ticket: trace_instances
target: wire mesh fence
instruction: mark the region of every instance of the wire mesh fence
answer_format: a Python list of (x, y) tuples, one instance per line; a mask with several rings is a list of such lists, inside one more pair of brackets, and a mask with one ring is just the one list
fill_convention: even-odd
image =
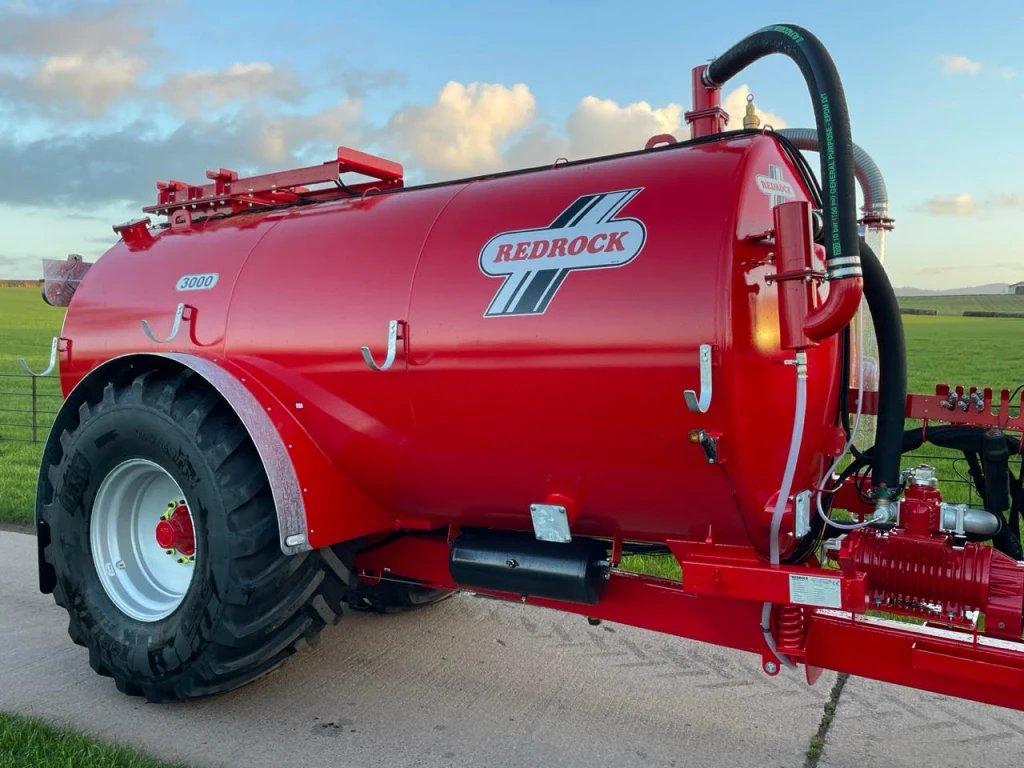
[(45, 440), (63, 399), (59, 379), (55, 377), (13, 373), (0, 373), (0, 441), (32, 443), (40, 443)]
[[(928, 464), (936, 468), (945, 500), (981, 507), (982, 502), (977, 493), (975, 481), (971, 478), (968, 462), (961, 452), (951, 451), (945, 454), (918, 452), (908, 453), (904, 458), (904, 466), (915, 466), (921, 463)], [(1014, 474), (1020, 476), (1022, 458), (1019, 454), (1009, 458), (1009, 468)], [(936, 450), (933, 446), (930, 451)]]

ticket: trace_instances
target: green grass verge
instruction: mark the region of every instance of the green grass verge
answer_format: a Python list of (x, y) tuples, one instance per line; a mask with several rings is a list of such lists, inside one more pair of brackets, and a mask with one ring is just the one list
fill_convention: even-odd
[(996, 294), (992, 295), (920, 296), (898, 297), (900, 307), (918, 309), (935, 309), (939, 315), (959, 315), (966, 310), (977, 311), (1024, 312), (1024, 295)]
[(65, 729), (49, 725), (40, 720), (8, 714), (0, 713), (0, 768), (187, 768), (182, 764), (161, 762), (135, 750), (111, 744), (105, 744)]
[(625, 570), (675, 580), (681, 580), (681, 567), (672, 554), (667, 554), (623, 556), (621, 567)]
[(983, 318), (904, 316), (903, 321), (907, 345), (908, 367), (908, 392), (934, 393), (935, 384), (990, 387), (997, 392), (1002, 388), (1013, 389), (1024, 382), (1024, 319), (1008, 318)]
[[(41, 443), (21, 442), (32, 437), (31, 394), (31, 382), (29, 378), (0, 375), (0, 426), (0, 443), (0, 522), (28, 523), (31, 519), (38, 468), (41, 455)], [(48, 306), (42, 300), (37, 288), (0, 288), (0, 374), (24, 374), (18, 358), (24, 358), (33, 370), (40, 372), (46, 367), (52, 338), (60, 333), (65, 310)], [(36, 382), (38, 409), (55, 412), (61, 403), (59, 382), (55, 373)], [(45, 438), (53, 415), (42, 414), (37, 419), (36, 437), (41, 440)]]
[[(1013, 390), (1024, 382), (1024, 319), (903, 316), (908, 356), (908, 392), (934, 393), (936, 384), (990, 387), (997, 393), (1002, 388)], [(904, 456), (904, 466), (916, 465), (923, 456), (943, 456), (947, 459), (925, 459), (938, 469), (944, 500), (954, 503), (972, 503), (978, 500), (969, 484), (954, 481), (969, 478), (967, 465), (961, 453), (927, 444), (920, 449)], [(1010, 462), (1015, 472), (1019, 470), (1019, 459)], [(907, 428), (920, 425), (920, 421), (908, 421)], [(1023, 297), (1004, 296), (1010, 299)]]

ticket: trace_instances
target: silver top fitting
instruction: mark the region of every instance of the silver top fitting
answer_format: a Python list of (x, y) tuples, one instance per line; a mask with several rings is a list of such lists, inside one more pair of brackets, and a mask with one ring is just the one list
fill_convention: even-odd
[(906, 470), (904, 474), (905, 479), (914, 485), (921, 486), (937, 487), (938, 481), (935, 468), (926, 464), (919, 464), (917, 467)]

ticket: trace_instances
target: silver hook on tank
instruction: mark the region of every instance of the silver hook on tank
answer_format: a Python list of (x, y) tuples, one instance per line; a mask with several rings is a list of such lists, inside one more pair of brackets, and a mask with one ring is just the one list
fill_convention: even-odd
[(711, 356), (711, 345), (703, 343), (700, 347), (700, 392), (699, 399), (692, 389), (684, 390), (684, 398), (690, 411), (703, 413), (707, 411), (710, 405), (712, 395)]
[(176, 336), (179, 330), (185, 307), (185, 303), (178, 303), (170, 335), (165, 339), (158, 339), (153, 333), (146, 319), (141, 320), (142, 327), (146, 335), (155, 343), (167, 343), (173, 340)]
[(392, 365), (394, 361), (396, 353), (396, 346), (398, 331), (398, 320), (390, 320), (388, 327), (388, 337), (387, 352), (385, 360), (383, 364), (377, 365), (368, 347), (363, 345), (360, 349), (362, 356), (367, 365), (373, 370), (381, 371), (389, 369)]
[(54, 337), (52, 341), (48, 366), (42, 373), (36, 373), (31, 370), (23, 357), (18, 360), (28, 374), (36, 378), (47, 376), (52, 371), (55, 366), (56, 362), (58, 343), (58, 337)]

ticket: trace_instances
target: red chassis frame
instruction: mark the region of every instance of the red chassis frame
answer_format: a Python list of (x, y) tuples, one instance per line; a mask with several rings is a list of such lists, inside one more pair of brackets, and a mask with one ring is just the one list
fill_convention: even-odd
[[(918, 626), (869, 615), (871, 586), (866, 572), (845, 564), (839, 570), (821, 567), (814, 557), (803, 565), (773, 567), (752, 548), (714, 544), (710, 536), (705, 542), (665, 541), (683, 570), (681, 582), (611, 568), (601, 599), (592, 605), (480, 590), (476, 592), (602, 620), (607, 620), (761, 655), (764, 672), (776, 676), (784, 664), (803, 665), (808, 684), (813, 684), (825, 668), (895, 684), (1024, 711), (1024, 648), (1018, 623), (1001, 633), (995, 627), (986, 636), (974, 622), (930, 620)], [(354, 558), (359, 579), (372, 586), (382, 580), (408, 581), (433, 588), (458, 589), (449, 569), (450, 549), (459, 532), (454, 526), (445, 532), (415, 533), (380, 543)], [(947, 559), (931, 563), (931, 589), (943, 597), (959, 597), (967, 590), (994, 590), (987, 599), (991, 617), (1010, 616), (1000, 595), (1012, 594), (1009, 602), (1019, 622), (1020, 598), (1024, 591), (1024, 568), (987, 547), (981, 554), (1004, 560), (980, 577), (961, 566), (965, 559), (983, 548), (969, 544), (950, 553), (944, 537), (911, 531), (911, 543)], [(943, 421), (947, 423), (1020, 428), (1021, 417), (1008, 417), (1008, 391), (1002, 392), (997, 414), (992, 412), (992, 392), (985, 390), (982, 409), (949, 410), (949, 387), (938, 386), (935, 395), (908, 394), (906, 417)], [(836, 608), (826, 608), (790, 602), (790, 576), (838, 583)], [(873, 509), (860, 503), (851, 477), (837, 493), (835, 505), (862, 517)], [(920, 505), (923, 516), (941, 500), (934, 489), (916, 490), (910, 502)], [(764, 605), (771, 604), (771, 629), (778, 645), (773, 652), (761, 627)], [(623, 541), (610, 541), (613, 567), (620, 563)], [(876, 413), (876, 398), (865, 397), (863, 413)], [(994, 585), (1008, 573), (1014, 584)], [(907, 529), (923, 522), (908, 515)], [(930, 564), (921, 560), (910, 571)], [(894, 578), (906, 578), (906, 569)]]
[[(478, 590), (484, 594), (585, 616), (591, 620), (607, 620), (761, 655), (764, 672), (774, 676), (781, 671), (778, 659), (788, 664), (803, 664), (808, 684), (813, 684), (825, 668), (897, 684), (1024, 711), (1024, 642), (988, 637), (976, 629), (907, 624), (866, 615), (866, 576), (808, 565), (771, 567), (750, 548), (669, 540), (668, 545), (682, 568), (682, 582), (611, 569), (600, 602), (590, 605)], [(454, 527), (445, 533), (411, 534), (380, 545), (356, 557), (355, 568), (360, 578), (370, 586), (384, 579), (416, 583), (433, 588), (458, 589), (449, 571), (450, 546), (458, 532)], [(838, 580), (841, 608), (831, 609), (789, 603), (789, 576)], [(764, 604), (773, 604), (772, 622), (778, 644), (776, 654), (768, 646), (761, 625)], [(622, 541), (614, 542), (612, 562), (617, 563)]]

